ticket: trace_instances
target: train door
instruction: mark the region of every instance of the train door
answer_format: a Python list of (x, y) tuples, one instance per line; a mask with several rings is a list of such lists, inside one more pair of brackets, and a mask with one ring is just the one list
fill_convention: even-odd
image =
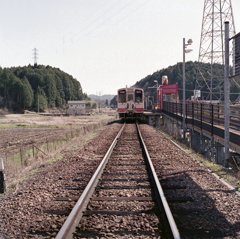
[(127, 94), (127, 103), (126, 107), (129, 113), (132, 113), (133, 110), (135, 105), (134, 104), (134, 93), (132, 88), (128, 88), (127, 91), (128, 91)]

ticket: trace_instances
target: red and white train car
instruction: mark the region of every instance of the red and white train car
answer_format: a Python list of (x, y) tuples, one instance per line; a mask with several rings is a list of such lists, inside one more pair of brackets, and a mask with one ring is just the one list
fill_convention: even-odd
[(124, 88), (118, 89), (117, 96), (117, 111), (119, 115), (120, 118), (131, 118), (135, 117), (136, 118), (140, 118), (143, 116), (144, 110), (144, 90), (140, 88), (131, 87), (127, 88), (128, 87)]

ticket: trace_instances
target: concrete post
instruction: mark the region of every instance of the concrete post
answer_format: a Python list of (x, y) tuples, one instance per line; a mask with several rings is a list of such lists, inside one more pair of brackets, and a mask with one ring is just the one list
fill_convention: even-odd
[(155, 121), (156, 119), (156, 126), (158, 129), (161, 125), (160, 124), (160, 116), (154, 116), (156, 117)]
[(4, 170), (3, 159), (0, 158), (0, 193), (4, 193), (6, 189), (5, 180)]
[(217, 148), (217, 152), (216, 163), (225, 166), (223, 165), (224, 163), (224, 147), (223, 147), (219, 144), (218, 143), (219, 146)]
[(152, 117), (150, 116), (148, 116), (148, 125), (153, 126), (152, 121)]
[(204, 154), (205, 156), (206, 149), (205, 151), (206, 147), (205, 138), (203, 134), (202, 135), (202, 131), (200, 134), (200, 153)]
[(165, 125), (165, 121), (163, 116), (164, 115), (160, 116), (160, 125), (163, 126)]
[(195, 150), (200, 151), (200, 134), (192, 129), (191, 133), (190, 146), (192, 148)]

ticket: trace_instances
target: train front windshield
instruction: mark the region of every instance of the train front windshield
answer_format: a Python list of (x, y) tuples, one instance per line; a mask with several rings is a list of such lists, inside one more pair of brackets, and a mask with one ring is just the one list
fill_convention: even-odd
[(118, 103), (126, 103), (126, 90), (120, 90), (118, 93)]
[(128, 101), (132, 101), (133, 99), (133, 94), (128, 94)]
[(142, 102), (143, 95), (141, 90), (135, 90), (135, 102), (139, 103)]

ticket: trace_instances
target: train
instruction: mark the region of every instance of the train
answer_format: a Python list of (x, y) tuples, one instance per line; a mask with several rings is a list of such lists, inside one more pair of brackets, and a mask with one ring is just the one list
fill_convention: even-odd
[(118, 88), (117, 95), (117, 111), (120, 119), (121, 118), (141, 118), (143, 117), (144, 109), (144, 90), (140, 88), (132, 87), (127, 87), (119, 89)]
[(144, 108), (147, 111), (151, 110), (152, 112), (157, 113), (162, 111), (164, 106), (164, 102), (175, 102), (175, 103), (179, 102), (178, 89), (178, 83), (168, 84), (168, 78), (165, 74), (162, 78), (162, 85), (158, 85), (158, 83), (156, 87), (150, 87), (155, 88), (154, 92), (150, 97), (149, 92), (145, 94), (148, 95), (145, 97), (143, 88), (133, 87), (127, 87), (118, 89), (117, 94), (117, 112), (120, 118), (144, 118)]

